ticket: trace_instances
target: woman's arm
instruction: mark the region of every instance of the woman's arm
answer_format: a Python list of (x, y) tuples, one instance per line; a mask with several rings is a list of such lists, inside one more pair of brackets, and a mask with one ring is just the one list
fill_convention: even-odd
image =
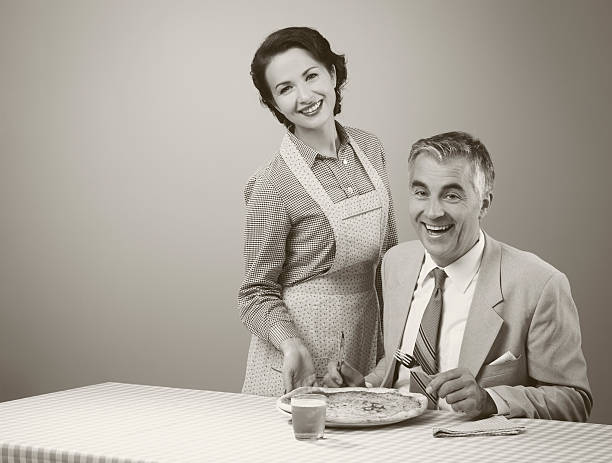
[(283, 365), (282, 370), (284, 387), (287, 392), (299, 387), (312, 385), (316, 379), (315, 371), (311, 355), (299, 337), (282, 297), (282, 285), (278, 282), (285, 260), (286, 239), (291, 229), (291, 222), (282, 201), (272, 185), (261, 178), (255, 178), (250, 180), (245, 190), (245, 197), (247, 206), (244, 255), (245, 259), (245, 276), (238, 295), (242, 321), (252, 333), (274, 345), (283, 355)]
[(239, 290), (238, 299), (241, 320), (250, 331), (257, 336), (272, 343), (279, 350), (282, 342), (287, 339), (297, 337), (297, 332), (282, 298), (282, 287), (278, 280), (285, 261), (285, 249), (286, 241), (291, 229), (290, 218), (282, 201), (271, 183), (261, 176), (256, 176), (250, 179), (245, 189), (246, 211), (246, 219), (244, 241), (244, 252), (245, 272), (243, 281)]

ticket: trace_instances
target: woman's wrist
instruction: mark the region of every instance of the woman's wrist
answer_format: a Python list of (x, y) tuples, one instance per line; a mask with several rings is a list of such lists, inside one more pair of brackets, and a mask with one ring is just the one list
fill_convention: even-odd
[(302, 351), (306, 349), (301, 339), (297, 337), (294, 337), (283, 340), (280, 345), (280, 350), (284, 356), (288, 356), (292, 353)]

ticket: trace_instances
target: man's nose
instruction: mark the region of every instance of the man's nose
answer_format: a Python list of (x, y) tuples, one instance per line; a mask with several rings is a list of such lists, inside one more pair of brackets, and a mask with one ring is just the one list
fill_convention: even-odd
[(444, 211), (442, 205), (437, 199), (430, 199), (425, 210), (425, 213), (428, 218), (434, 219), (444, 216)]

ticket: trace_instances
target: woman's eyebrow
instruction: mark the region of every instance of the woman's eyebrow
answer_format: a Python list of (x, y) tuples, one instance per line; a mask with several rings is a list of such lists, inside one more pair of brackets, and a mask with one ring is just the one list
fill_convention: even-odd
[[(306, 76), (309, 73), (314, 69), (318, 69), (320, 67), (318, 66), (311, 66), (311, 67), (305, 70), (302, 74), (302, 76)], [(276, 89), (280, 86), (282, 86), (290, 83), (290, 81), (284, 81), (277, 84), (276, 84), (274, 88)]]
[(302, 74), (303, 76), (307, 75), (310, 71), (314, 69), (318, 69), (318, 66), (311, 66), (311, 67), (305, 70)]

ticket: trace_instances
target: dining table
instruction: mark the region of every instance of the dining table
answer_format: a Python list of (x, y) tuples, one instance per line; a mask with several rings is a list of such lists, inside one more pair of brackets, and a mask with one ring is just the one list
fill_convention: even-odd
[(234, 461), (263, 462), (317, 462), (370, 463), (379, 458), (386, 462), (509, 462), (513, 463), (544, 462), (612, 462), (612, 425), (522, 418), (509, 420), (524, 427), (524, 431), (514, 435), (455, 437), (433, 437), (433, 428), (461, 424), (467, 418), (449, 411), (430, 411), (401, 422), (382, 426), (348, 427), (326, 427), (324, 438), (304, 442), (294, 438), (289, 415), (276, 407), (276, 398), (225, 392), (111, 382), (106, 382), (0, 403), (0, 462), (5, 463), (84, 463), (215, 462)]

